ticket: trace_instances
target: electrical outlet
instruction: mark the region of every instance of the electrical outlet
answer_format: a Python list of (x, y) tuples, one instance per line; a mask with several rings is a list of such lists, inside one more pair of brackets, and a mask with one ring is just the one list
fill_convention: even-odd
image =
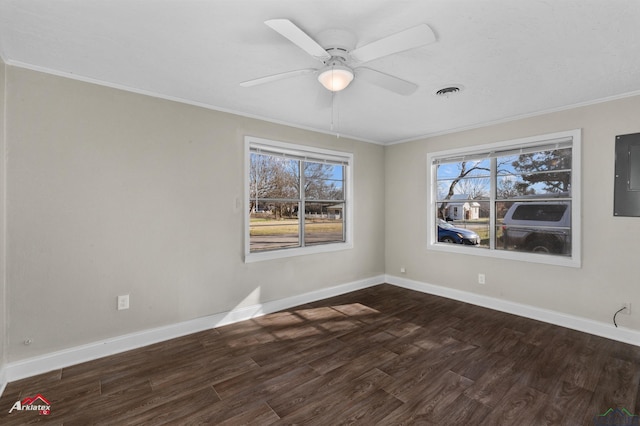
[(124, 310), (129, 309), (129, 296), (128, 294), (126, 295), (122, 295), (117, 297), (117, 310)]
[(624, 308), (626, 308), (619, 313), (629, 315), (631, 314), (631, 303), (629, 302), (625, 302), (627, 303), (621, 303), (620, 308), (620, 309)]
[(478, 284), (485, 284), (485, 274), (481, 273), (479, 273), (478, 276)]
[(406, 274), (406, 268), (403, 266), (401, 266), (400, 269), (400, 273), (404, 274), (405, 272)]

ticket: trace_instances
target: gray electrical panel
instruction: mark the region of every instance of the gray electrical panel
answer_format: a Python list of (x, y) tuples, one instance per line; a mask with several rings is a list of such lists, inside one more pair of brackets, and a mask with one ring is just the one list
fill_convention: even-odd
[(636, 217), (640, 216), (640, 133), (621, 135), (616, 136), (615, 147), (615, 170), (614, 193), (614, 216), (631, 216)]

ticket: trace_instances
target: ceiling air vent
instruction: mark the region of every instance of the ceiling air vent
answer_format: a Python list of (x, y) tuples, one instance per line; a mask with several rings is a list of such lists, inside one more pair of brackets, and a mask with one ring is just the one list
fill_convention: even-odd
[(450, 86), (437, 90), (434, 95), (445, 97), (447, 97), (453, 94), (457, 93), (461, 91), (463, 87), (461, 86)]

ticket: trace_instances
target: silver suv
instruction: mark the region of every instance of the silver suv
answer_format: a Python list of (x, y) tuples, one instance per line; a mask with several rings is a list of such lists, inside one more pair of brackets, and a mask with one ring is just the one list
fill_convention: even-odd
[(570, 202), (564, 201), (536, 201), (534, 202), (516, 202), (508, 210), (503, 221), (503, 241), (505, 249), (515, 248), (513, 249), (542, 253), (571, 254), (571, 209)]

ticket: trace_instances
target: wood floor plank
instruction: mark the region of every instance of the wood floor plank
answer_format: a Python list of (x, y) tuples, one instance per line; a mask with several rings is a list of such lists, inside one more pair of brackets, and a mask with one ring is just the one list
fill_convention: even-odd
[[(352, 380), (344, 381), (341, 384), (340, 390), (329, 394), (325, 394), (322, 398), (312, 398), (303, 406), (293, 412), (282, 417), (283, 423), (304, 424), (319, 424), (329, 418), (345, 420), (346, 416), (338, 414), (347, 411), (355, 405), (363, 400), (372, 401), (369, 397), (374, 394), (381, 398), (385, 401), (393, 399), (385, 392), (381, 391), (381, 387), (385, 385), (390, 380), (389, 376), (377, 369), (373, 369)], [(350, 413), (351, 417), (356, 413)], [(370, 405), (369, 409), (374, 409)]]
[(280, 342), (271, 346), (263, 351), (261, 346), (249, 353), (250, 357), (259, 365), (263, 367), (279, 364), (287, 364), (290, 366), (296, 366), (305, 365), (317, 359), (334, 353), (347, 347), (339, 339), (327, 339), (305, 338), (297, 341), (287, 342)]
[(492, 410), (491, 408), (481, 403), (469, 398), (463, 393), (454, 401), (450, 405), (448, 410), (440, 410), (437, 416), (433, 420), (433, 424), (442, 425), (475, 425), (481, 423), (489, 414)]
[(536, 425), (535, 415), (542, 409), (544, 409), (548, 402), (548, 395), (530, 387), (516, 383), (505, 395), (491, 412), (478, 424), (487, 426), (504, 425)]
[(595, 391), (599, 378), (599, 374), (594, 374), (593, 371), (600, 371), (604, 369), (604, 365), (608, 356), (607, 340), (593, 336), (587, 336), (586, 340), (576, 348), (561, 377), (562, 380), (588, 390)]
[[(344, 410), (336, 412), (334, 415), (338, 420), (334, 424), (341, 425), (372, 425), (377, 424), (387, 415), (403, 404), (402, 402), (380, 389), (370, 394), (366, 395), (358, 400), (351, 406)], [(310, 421), (308, 425), (314, 425), (323, 426), (327, 424), (325, 420), (318, 417)]]
[(368, 372), (373, 371), (378, 371), (375, 366), (396, 356), (396, 355), (383, 348), (376, 348), (354, 359), (350, 362), (304, 384), (281, 393), (268, 401), (269, 405), (273, 408), (275, 412), (284, 417), (298, 410), (303, 406), (307, 406), (314, 401), (321, 400), (327, 396), (333, 394), (343, 394), (346, 387), (354, 386), (352, 382), (357, 380)]
[(224, 399), (236, 397), (241, 394), (250, 394), (257, 398), (267, 399), (275, 392), (281, 389), (298, 386), (318, 376), (318, 373), (309, 366), (304, 366), (293, 369), (282, 367), (256, 372), (252, 371), (214, 385), (216, 392)]
[[(49, 424), (79, 425), (242, 424), (336, 424), (513, 425), (585, 425), (610, 408), (623, 408), (636, 415), (640, 409), (640, 347), (629, 345), (485, 308), (388, 285), (379, 285), (248, 320), (201, 332), (9, 383), (0, 399), (0, 425)], [(40, 416), (33, 412), (8, 412), (15, 402), (39, 394), (51, 400), (51, 416)]]
[(216, 424), (219, 426), (256, 425), (256, 426), (267, 425), (275, 422), (280, 419), (266, 403), (263, 403), (254, 408), (220, 422)]
[(639, 414), (633, 411), (639, 408), (634, 406), (638, 395), (638, 383), (640, 380), (640, 372), (638, 368), (638, 361), (634, 362), (621, 359), (610, 356), (606, 360), (603, 368), (600, 372), (599, 379), (591, 401), (590, 402), (591, 406), (598, 407), (598, 411), (601, 413), (605, 412), (608, 408), (625, 408), (634, 414)]
[(477, 348), (461, 359), (451, 367), (451, 371), (475, 381), (477, 380), (488, 371), (490, 371), (497, 362), (504, 359), (505, 357), (487, 350), (484, 348)]
[(522, 372), (515, 367), (517, 363), (516, 361), (508, 358), (502, 358), (495, 362), (490, 369), (489, 369), (474, 382), (474, 384), (465, 391), (465, 395), (471, 399), (494, 409), (510, 390), (520, 379)]
[(246, 393), (233, 398), (218, 401), (209, 405), (203, 410), (199, 410), (188, 412), (183, 410), (175, 422), (168, 424), (189, 425), (216, 425), (233, 418), (237, 418), (248, 412), (256, 410), (262, 412), (265, 404), (264, 400), (254, 398), (251, 394)]
[(364, 354), (369, 351), (369, 348), (364, 346), (346, 346), (337, 351), (325, 356), (312, 361), (308, 365), (320, 374), (324, 374), (345, 364), (349, 363), (350, 360)]
[[(589, 414), (589, 402), (592, 397), (592, 392), (574, 384), (563, 381), (557, 383), (556, 387), (550, 394), (549, 400), (546, 406), (541, 409), (536, 415), (534, 419), (534, 424), (538, 425), (570, 425), (574, 424), (579, 425), (586, 424), (585, 414)], [(589, 416), (594, 416), (598, 413), (592, 412)]]
[(118, 424), (141, 425), (176, 424), (184, 413), (205, 412), (213, 404), (220, 399), (210, 386), (200, 389), (194, 388), (189, 392), (182, 391), (171, 396), (165, 392), (166, 398), (155, 398), (146, 404), (140, 404), (128, 410), (109, 414), (109, 416), (96, 424)]
[[(461, 351), (454, 345), (450, 345), (440, 349), (439, 355), (418, 349), (413, 356), (407, 355), (400, 356), (398, 360), (403, 362), (400, 363), (389, 362), (384, 364), (381, 369), (389, 374), (397, 380), (390, 385), (385, 387), (386, 391), (405, 402), (409, 402), (420, 398), (425, 389), (444, 372), (447, 373), (451, 372), (449, 369), (465, 356), (466, 351)], [(452, 353), (457, 355), (451, 356)], [(463, 349), (467, 349), (466, 345)]]
[(148, 374), (149, 381), (152, 388), (156, 390), (166, 387), (186, 386), (201, 387), (208, 385), (213, 385), (253, 371), (258, 371), (259, 367), (257, 363), (249, 357), (243, 356), (244, 357), (223, 358), (210, 363), (202, 362), (194, 362), (177, 366), (168, 371), (155, 371)]
[(453, 409), (452, 404), (473, 382), (473, 381), (448, 370), (438, 375), (434, 375), (425, 380), (420, 381), (420, 386), (414, 387), (411, 394), (404, 394), (399, 399), (407, 403), (398, 408), (391, 414), (385, 418), (385, 421), (392, 423), (414, 424), (421, 422), (425, 422), (437, 424), (439, 418), (446, 418), (446, 413)]

